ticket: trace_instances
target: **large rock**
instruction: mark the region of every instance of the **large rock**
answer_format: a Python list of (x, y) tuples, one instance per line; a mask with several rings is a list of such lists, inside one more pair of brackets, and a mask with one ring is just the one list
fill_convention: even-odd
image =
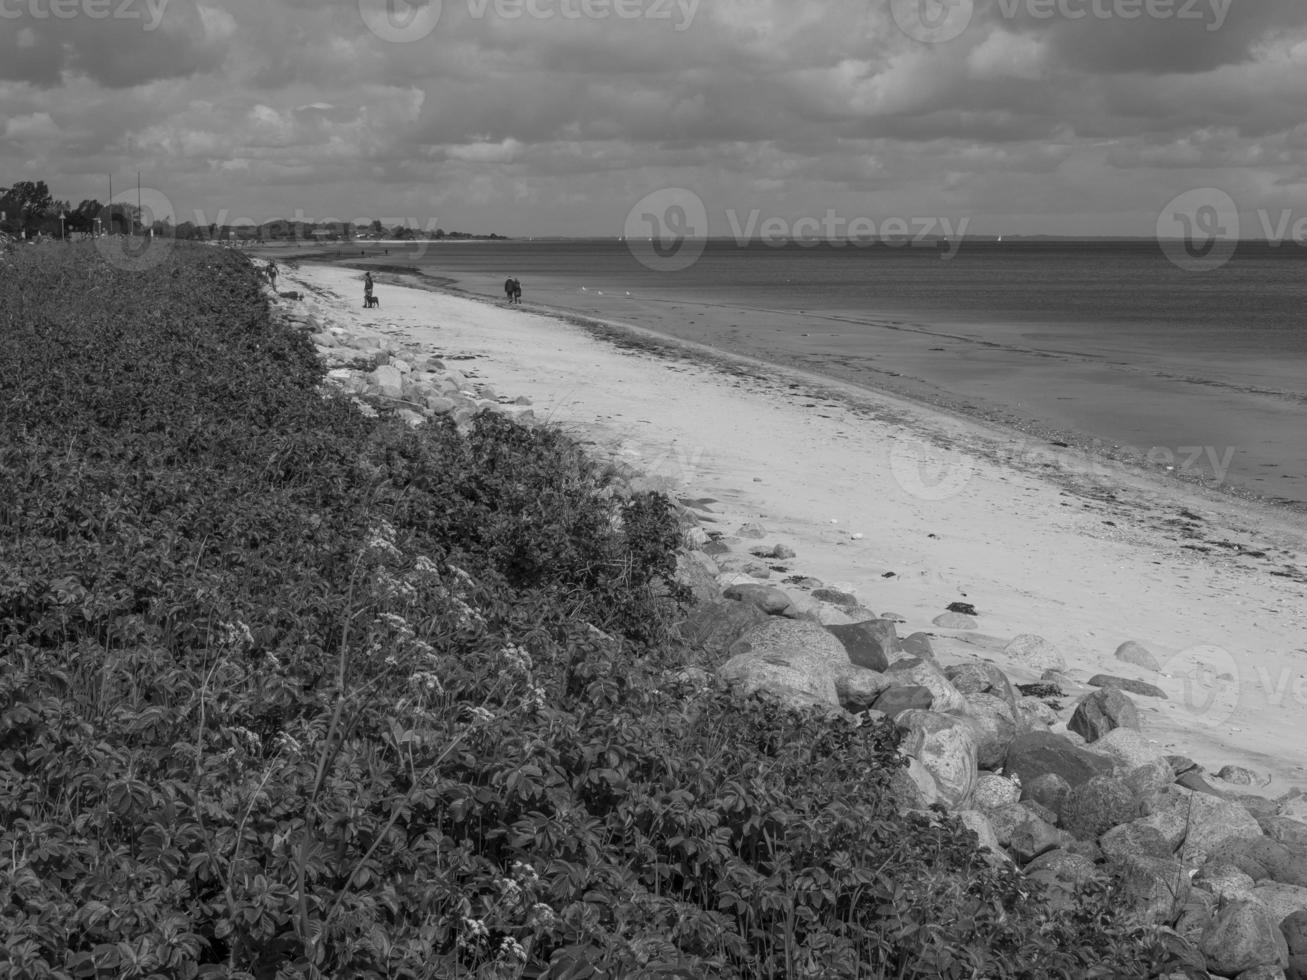
[(1217, 861), (1210, 861), (1201, 868), (1193, 879), (1194, 887), (1210, 893), (1220, 902), (1235, 900), (1246, 900), (1252, 898), (1256, 884), (1252, 877), (1233, 865)]
[(1252, 900), (1240, 901), (1236, 900), (1219, 907), (1212, 921), (1204, 931), (1200, 945), (1202, 951), (1207, 958), (1209, 970), (1225, 976), (1232, 976), (1262, 966), (1286, 966), (1288, 962), (1287, 944), (1277, 922), (1273, 922), (1271, 913), (1261, 904)]
[(973, 733), (960, 719), (933, 712), (914, 710), (900, 714), (895, 723), (906, 731), (901, 747), (904, 752), (922, 762), (935, 779), (944, 804), (953, 809), (966, 808), (971, 802), (977, 779), (977, 753)]
[(1071, 835), (1054, 827), (1051, 823), (1030, 813), (1026, 819), (1017, 824), (1008, 834), (1007, 846), (1014, 859), (1020, 864), (1027, 865), (1042, 855), (1054, 850), (1065, 849), (1075, 841)]
[(1056, 670), (1061, 671), (1066, 669), (1066, 660), (1053, 644), (1041, 637), (1033, 634), (1025, 634), (1015, 638), (1007, 644), (1003, 651), (1004, 655), (1027, 669), (1034, 671)]
[(843, 645), (849, 661), (857, 666), (879, 672), (886, 671), (900, 651), (895, 624), (884, 620), (872, 620), (850, 625), (826, 626), (827, 630)]
[(688, 647), (699, 654), (701, 662), (712, 669), (731, 657), (730, 650), (738, 640), (756, 626), (769, 620), (767, 615), (754, 606), (730, 600), (698, 605), (679, 628), (681, 638)]
[(1297, 848), (1307, 848), (1307, 823), (1287, 817), (1275, 816), (1266, 817), (1258, 820), (1267, 836), (1280, 843)]
[(1154, 655), (1147, 648), (1136, 642), (1130, 641), (1121, 645), (1114, 654), (1117, 660), (1133, 664), (1149, 671), (1156, 672), (1160, 670), (1160, 664)]
[(1118, 769), (1132, 771), (1146, 765), (1157, 765), (1168, 769), (1167, 783), (1174, 781), (1174, 773), (1159, 748), (1138, 731), (1130, 728), (1117, 728), (1100, 737), (1093, 745), (1093, 751), (1111, 757), (1117, 765)]
[(1172, 785), (1147, 804), (1148, 813), (1141, 821), (1159, 830), (1172, 848), (1179, 850), (1181, 858), (1195, 866), (1201, 865), (1218, 854), (1218, 844), (1220, 858), (1243, 868), (1239, 861), (1230, 859), (1237, 847), (1226, 839), (1259, 839), (1268, 843), (1255, 819), (1239, 804)]
[(856, 713), (872, 708), (883, 693), (890, 688), (890, 681), (882, 674), (871, 670), (852, 668), (839, 675), (836, 683), (837, 695), (842, 706), (848, 711)]
[(1061, 826), (1080, 840), (1094, 840), (1112, 828), (1131, 822), (1142, 815), (1142, 803), (1137, 795), (1122, 779), (1106, 776), (1099, 776), (1073, 787), (1063, 800), (1059, 813)]
[(792, 599), (785, 591), (771, 586), (752, 584), (738, 584), (727, 588), (724, 592), (725, 598), (753, 605), (769, 616), (785, 616), (792, 606)]
[(936, 660), (936, 655), (929, 634), (919, 632), (913, 634), (902, 640), (901, 645), (902, 653), (915, 659)]
[(1256, 881), (1270, 881), (1307, 888), (1307, 851), (1286, 845), (1266, 837), (1246, 836), (1235, 836), (1220, 841), (1209, 849), (1206, 861), (1228, 863), (1242, 870)]
[(947, 667), (944, 672), (947, 679), (965, 696), (976, 694), (992, 694), (1001, 697), (1015, 710), (1016, 695), (1008, 678), (998, 667), (991, 663), (983, 661), (972, 661)]
[(719, 676), (739, 692), (747, 695), (764, 691), (795, 707), (821, 706), (838, 709), (837, 677), (848, 668), (843, 646), (821, 626), (811, 622), (769, 619), (748, 631), (734, 647), (741, 651), (719, 669)]
[(1062, 777), (1071, 786), (1076, 786), (1096, 776), (1112, 774), (1113, 763), (1101, 755), (1075, 745), (1063, 736), (1041, 732), (1032, 732), (1017, 736), (1010, 745), (1005, 767), (1008, 774), (1017, 774), (1024, 785), (1042, 775), (1054, 773)]
[(973, 731), (977, 738), (978, 764), (982, 769), (995, 770), (1003, 766), (1009, 746), (1017, 734), (1017, 718), (1011, 703), (1000, 695), (989, 693), (978, 693), (966, 696), (963, 713), (973, 724)]
[(873, 704), (875, 710), (883, 713), (892, 719), (906, 711), (915, 710), (929, 710), (932, 706), (934, 698), (932, 693), (924, 687), (892, 687), (880, 694)]
[(891, 778), (890, 791), (897, 804), (900, 812), (908, 810), (923, 810), (941, 801), (939, 786), (934, 777), (918, 759), (909, 758), (907, 766), (896, 770)]
[(1046, 773), (1022, 783), (1022, 799), (1036, 802), (1045, 807), (1055, 814), (1059, 812), (1063, 802), (1072, 787), (1063, 777), (1055, 773)]
[(388, 365), (384, 365), (372, 371), (368, 376), (369, 387), (378, 394), (387, 399), (397, 400), (403, 397), (405, 380), (405, 375), (398, 368)]
[(1290, 956), (1307, 955), (1307, 911), (1298, 911), (1293, 913), (1281, 922), (1280, 929), (1285, 936)]
[(983, 811), (993, 810), (1018, 803), (1021, 795), (1021, 787), (1010, 779), (991, 773), (981, 773), (978, 778), (973, 800), (976, 807)]
[(964, 710), (965, 700), (959, 691), (948, 681), (943, 672), (935, 663), (928, 661), (904, 660), (891, 665), (885, 674), (894, 687), (923, 687), (931, 691), (933, 698), (932, 710), (939, 712), (952, 712)]
[(959, 613), (949, 612), (936, 617), (932, 622), (934, 626), (944, 629), (968, 631), (977, 629), (979, 623), (973, 618)]
[(1141, 857), (1171, 859), (1173, 855), (1172, 849), (1159, 830), (1153, 827), (1134, 821), (1113, 827), (1101, 835), (1098, 842), (1104, 855), (1110, 860), (1118, 860), (1128, 857)]
[(1118, 690), (1109, 688), (1088, 694), (1081, 700), (1068, 724), (1068, 729), (1082, 736), (1089, 744), (1118, 728), (1139, 730), (1140, 722), (1137, 708), (1131, 700)]
[(1190, 893), (1190, 877), (1186, 868), (1174, 858), (1159, 858), (1128, 855), (1115, 861), (1112, 867), (1120, 882), (1119, 900), (1137, 921), (1146, 924), (1168, 925), (1176, 922)]
[(1272, 919), (1279, 925), (1296, 913), (1307, 914), (1307, 888), (1273, 881), (1262, 881), (1254, 887), (1252, 896), (1266, 906), (1272, 914)]

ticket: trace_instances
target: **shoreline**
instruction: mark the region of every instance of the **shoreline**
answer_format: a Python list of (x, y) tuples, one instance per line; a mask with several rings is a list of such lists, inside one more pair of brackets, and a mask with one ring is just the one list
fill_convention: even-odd
[[(978, 656), (993, 660), (1023, 682), (1038, 679), (1003, 658), (1007, 640), (1029, 632), (1048, 637), (1065, 655), (1075, 682), (1099, 672), (1148, 679), (1112, 657), (1119, 643), (1140, 641), (1177, 672), (1164, 682), (1176, 696), (1166, 702), (1140, 701), (1146, 736), (1178, 754), (1193, 755), (1213, 772), (1225, 764), (1243, 764), (1267, 775), (1267, 792), (1282, 792), (1307, 780), (1307, 747), (1299, 746), (1296, 721), (1307, 699), (1299, 669), (1307, 666), (1300, 582), (1272, 574), (1300, 563), (1307, 546), (1300, 526), (1257, 518), (1244, 502), (1114, 469), (1104, 473), (1057, 470), (1057, 448), (1044, 460), (1004, 456), (1012, 436), (976, 420), (953, 417), (938, 408), (718, 352), (709, 366), (697, 350), (671, 359), (639, 329), (600, 339), (585, 324), (447, 291), (385, 285), (380, 318), (353, 308), (355, 272), (324, 264), (286, 271), (286, 279), (302, 281), (325, 319), (351, 329), (372, 329), (427, 353), (457, 358), (469, 380), (533, 400), (540, 411), (601, 453), (633, 464), (677, 496), (706, 500), (707, 527), (727, 534), (746, 523), (763, 523), (769, 543), (785, 544), (799, 553), (786, 571), (814, 576), (906, 621), (902, 632), (930, 631), (944, 661)], [(1187, 684), (1217, 680), (1177, 673), (1197, 650), (1212, 664), (1232, 664), (1237, 679), (1207, 704)], [(974, 602), (981, 610), (978, 630), (943, 630), (931, 624), (952, 600)]]
[[(1183, 363), (1161, 371), (1156, 364), (1109, 364), (1135, 380), (1143, 414), (1162, 412), (1154, 385), (1215, 385), (1213, 397), (1241, 400), (1202, 416), (1203, 434), (1149, 447), (1145, 442), (1114, 442), (1088, 432), (1070, 417), (1056, 418), (998, 400), (984, 398), (971, 391), (961, 395), (938, 377), (915, 376), (908, 368), (921, 353), (896, 348), (886, 354), (895, 364), (879, 364), (879, 355), (844, 358), (825, 352), (803, 353), (764, 339), (776, 322), (792, 323), (797, 315), (816, 336), (823, 322), (852, 322), (829, 311), (791, 311), (643, 297), (624, 317), (558, 303), (552, 295), (549, 302), (527, 302), (521, 310), (558, 317), (605, 336), (632, 333), (678, 357), (690, 349), (698, 360), (718, 355), (760, 365), (762, 371), (803, 369), (806, 375), (874, 394), (886, 394), (965, 418), (1027, 440), (1019, 455), (1032, 456), (1039, 467), (1047, 450), (1065, 449), (1080, 458), (1079, 470), (1118, 469), (1266, 510), (1267, 519), (1294, 525), (1307, 534), (1307, 498), (1274, 492), (1279, 460), (1300, 458), (1293, 445), (1263, 446), (1245, 461), (1241, 447), (1258, 446), (1256, 433), (1272, 430), (1255, 402), (1291, 402), (1297, 399), (1251, 385), (1214, 384), (1187, 374)], [(328, 267), (385, 270), (392, 282), (497, 305), (497, 292), (474, 276), (433, 275), (411, 264), (381, 262), (382, 255), (332, 260), (319, 251), (310, 253)], [(934, 328), (896, 317), (876, 315), (865, 320), (867, 328), (883, 329), (889, 337), (908, 337), (923, 350), (930, 344), (960, 345), (961, 361), (968, 361), (970, 349), (999, 350), (1003, 345), (955, 334), (945, 323)], [(1020, 347), (1012, 350), (1029, 361), (1071, 359), (1097, 364), (1099, 355)], [(733, 342), (726, 322), (745, 316), (758, 316), (764, 325), (743, 344)], [(681, 319), (698, 324), (697, 330), (714, 334), (700, 340), (679, 333), (669, 322)], [(1238, 450), (1241, 458), (1236, 479), (1226, 473)], [(1239, 424), (1241, 406), (1255, 411)], [(1006, 366), (1019, 375), (1025, 370), (1018, 362)]]

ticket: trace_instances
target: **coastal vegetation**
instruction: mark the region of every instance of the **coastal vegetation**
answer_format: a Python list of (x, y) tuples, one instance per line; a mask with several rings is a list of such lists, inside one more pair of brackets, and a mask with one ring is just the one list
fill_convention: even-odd
[(1071, 902), (1048, 902), (1039, 883), (987, 860), (973, 834), (944, 812), (902, 813), (891, 788), (902, 763), (898, 732), (736, 698), (701, 671), (676, 629), (689, 599), (675, 578), (684, 517), (666, 497), (635, 492), (558, 432), (484, 413), (463, 428), (439, 418), (416, 429), (389, 415), (369, 419), (349, 398), (327, 392), (311, 341), (273, 320), (259, 278), (245, 257), (229, 250), (179, 245), (148, 273), (124, 272), (91, 243), (12, 249), (0, 268), (0, 550), (0, 977), (363, 978), (1064, 978), (1157, 976), (1165, 965), (1155, 935), (1123, 919), (1109, 884), (1089, 886)]

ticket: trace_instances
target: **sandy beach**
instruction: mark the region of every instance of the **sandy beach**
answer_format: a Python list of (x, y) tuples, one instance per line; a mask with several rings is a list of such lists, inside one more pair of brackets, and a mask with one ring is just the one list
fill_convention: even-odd
[[(508, 398), (528, 397), (538, 419), (557, 424), (594, 448), (652, 475), (652, 482), (683, 500), (705, 501), (706, 528), (731, 535), (746, 522), (764, 526), (767, 543), (787, 544), (798, 554), (775, 579), (806, 575), (855, 594), (876, 613), (901, 615), (900, 633), (929, 632), (944, 663), (977, 656), (993, 660), (1021, 683), (1037, 677), (1003, 658), (1003, 647), (1017, 635), (1038, 634), (1059, 647), (1076, 682), (1102, 672), (1158, 683), (1169, 699), (1137, 698), (1147, 738), (1167, 752), (1190, 756), (1213, 772), (1230, 763), (1260, 773), (1266, 796), (1307, 785), (1307, 744), (1299, 730), (1307, 705), (1307, 530), (1296, 518), (1136, 471), (1039, 438), (881, 392), (656, 336), (635, 326), (592, 324), (453, 294), (402, 286), (378, 276), (381, 310), (361, 309), (361, 273), (330, 267), (283, 268), (280, 289), (303, 291), (305, 308), (327, 324), (382, 334), (410, 349), (452, 360), (473, 383)], [(951, 631), (931, 624), (953, 602), (973, 603), (979, 614), (975, 631)], [(1156, 674), (1113, 658), (1126, 640), (1144, 644), (1162, 665)]]

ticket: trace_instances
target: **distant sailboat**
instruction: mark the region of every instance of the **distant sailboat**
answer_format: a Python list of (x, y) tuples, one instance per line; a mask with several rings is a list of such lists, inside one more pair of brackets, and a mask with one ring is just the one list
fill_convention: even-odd
[(1003, 236), (999, 235), (996, 240), (996, 243), (1001, 244), (1003, 241)]

